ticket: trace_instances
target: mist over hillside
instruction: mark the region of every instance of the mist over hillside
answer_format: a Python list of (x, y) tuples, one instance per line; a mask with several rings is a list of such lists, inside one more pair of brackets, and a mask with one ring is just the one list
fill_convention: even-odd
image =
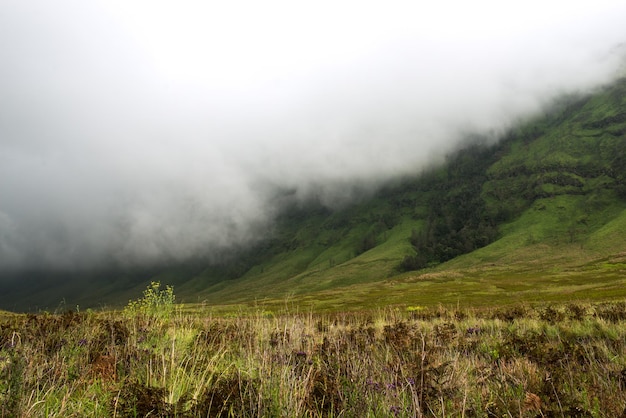
[[(119, 306), (153, 280), (175, 285), (181, 301), (218, 304), (231, 303), (250, 303), (296, 297), (304, 304), (319, 300), (332, 309), (349, 304), (351, 308), (373, 304), (421, 300), (425, 303), (442, 302), (464, 287), (463, 301), (484, 298), (493, 288), (500, 289), (497, 301), (558, 297), (560, 286), (604, 297), (621, 294), (623, 278), (618, 275), (626, 245), (622, 232), (626, 224), (626, 115), (626, 79), (621, 79), (593, 93), (563, 96), (539, 116), (511, 127), (495, 141), (492, 135), (471, 135), (439, 164), (382, 182), (375, 191), (367, 184), (351, 183), (351, 196), (340, 204), (329, 205), (319, 194), (299, 195), (297, 188), (273, 187), (274, 221), (259, 225), (254, 240), (176, 261), (166, 258), (148, 265), (120, 265), (113, 260), (105, 267), (85, 269), (32, 267), (9, 272), (0, 283), (0, 306), (15, 310), (49, 309), (59, 306), (96, 306), (104, 304)], [(396, 292), (389, 283), (403, 283), (403, 292)], [(512, 284), (517, 291), (505, 291)]]
[(543, 111), (552, 98), (566, 92), (589, 91), (609, 82), (622, 71), (624, 4), (604, 0), (590, 4), (528, 2), (519, 7), (487, 2), (418, 6), (409, 2), (296, 5), (285, 2), (237, 2), (219, 6), (195, 2), (63, 2), (10, 2), (0, 5), (0, 250), (0, 272), (14, 278), (34, 269), (55, 273), (117, 267), (131, 268), (214, 257), (268, 235), (286, 194), (297, 201), (316, 200), (333, 209), (373, 192), (392, 178), (416, 173), (443, 160), (471, 132), (495, 138), (519, 121)]

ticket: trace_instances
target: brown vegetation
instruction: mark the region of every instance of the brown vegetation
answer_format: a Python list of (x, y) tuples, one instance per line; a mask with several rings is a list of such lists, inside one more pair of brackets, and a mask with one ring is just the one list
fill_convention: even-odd
[(417, 309), (326, 315), (307, 314), (259, 315), (233, 318), (216, 318), (199, 313), (162, 318), (118, 315), (111, 313), (64, 313), (6, 317), (0, 324), (0, 416), (172, 416), (253, 417), (268, 416), (321, 417), (325, 416), (418, 417), (426, 416), (503, 417), (620, 417), (626, 408), (626, 302), (591, 305), (575, 304), (534, 308), (523, 306), (477, 311)]

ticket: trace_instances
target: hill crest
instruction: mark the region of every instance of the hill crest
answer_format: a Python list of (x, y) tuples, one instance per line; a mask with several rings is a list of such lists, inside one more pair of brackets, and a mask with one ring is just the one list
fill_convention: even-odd
[[(219, 304), (283, 303), (287, 299), (318, 309), (357, 309), (388, 304), (411, 305), (446, 303), (504, 303), (520, 300), (623, 296), (620, 272), (626, 269), (626, 178), (626, 81), (622, 79), (593, 95), (564, 98), (547, 113), (510, 130), (497, 143), (476, 139), (448, 157), (444, 165), (415, 177), (396, 179), (369, 198), (334, 211), (315, 203), (286, 207), (269, 235), (250, 248), (240, 250), (218, 263), (196, 260), (185, 264), (133, 271), (62, 274), (42, 282), (36, 274), (1, 283), (0, 307), (12, 309), (54, 306), (63, 299), (69, 305), (123, 304), (153, 279), (175, 285), (178, 297), (186, 301)], [(41, 291), (26, 290), (29, 285)]]

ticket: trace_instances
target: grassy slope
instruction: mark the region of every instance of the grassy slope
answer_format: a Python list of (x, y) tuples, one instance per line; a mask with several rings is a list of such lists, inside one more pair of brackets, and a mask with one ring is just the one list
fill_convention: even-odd
[[(488, 246), (428, 270), (400, 274), (396, 268), (404, 256), (413, 252), (408, 239), (413, 229), (419, 230), (425, 223), (424, 193), (401, 190), (390, 196), (376, 198), (341, 213), (317, 217), (295, 231), (296, 245), (256, 266), (240, 279), (201, 292), (197, 297), (214, 303), (219, 301), (281, 304), (287, 298), (300, 305), (321, 308), (358, 308), (384, 304), (496, 304), (527, 300), (553, 300), (575, 298), (610, 298), (626, 294), (622, 272), (626, 267), (626, 204), (617, 195), (613, 161), (625, 143), (626, 119), (620, 116), (626, 111), (624, 82), (587, 100), (577, 102), (547, 118), (532, 122), (515, 132), (501, 151), (504, 155), (488, 169), (488, 181), (483, 184), (483, 196), (490, 209), (497, 210), (499, 205), (523, 209), (520, 215), (499, 227), (500, 238)], [(360, 240), (369, 232), (375, 234), (377, 246), (361, 254), (354, 254)], [(390, 214), (397, 215), (392, 228), (377, 226), (377, 219)], [(397, 201), (411, 201), (413, 206), (395, 206)]]
[(432, 202), (467, 191), (461, 158), (419, 179), (402, 179), (372, 197), (343, 210), (332, 212), (314, 205), (288, 212), (278, 222), (274, 236), (264, 246), (247, 253), (234, 263), (220, 267), (207, 267), (201, 263), (142, 272), (100, 273), (87, 280), (79, 274), (49, 281), (55, 286), (43, 288), (41, 283), (17, 286), (0, 298), (1, 306), (11, 307), (16, 302), (26, 308), (46, 307), (53, 310), (64, 299), (68, 306), (120, 305), (137, 296), (151, 279), (173, 284), (180, 299), (189, 302), (205, 301), (212, 304), (252, 304), (282, 305), (288, 300), (301, 307), (312, 306), (319, 309), (348, 309), (394, 304), (410, 305), (455, 304), (490, 305), (526, 300), (543, 300), (573, 298), (607, 298), (626, 295), (622, 273), (626, 266), (626, 203), (626, 170), (621, 162), (626, 159), (626, 80), (583, 100), (572, 100), (543, 117), (520, 126), (491, 148), (488, 167), (478, 173), (480, 195), (485, 204), (479, 216), (498, 220), (498, 239), (485, 247), (425, 270), (403, 273), (397, 269), (404, 257), (415, 253), (409, 239), (411, 232), (424, 230), (432, 213)]

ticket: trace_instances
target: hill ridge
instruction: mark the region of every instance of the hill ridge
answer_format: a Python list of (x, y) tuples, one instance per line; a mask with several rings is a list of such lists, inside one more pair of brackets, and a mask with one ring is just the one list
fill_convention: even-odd
[[(390, 304), (480, 303), (480, 293), (494, 291), (481, 299), (492, 304), (496, 294), (503, 303), (519, 298), (528, 300), (559, 299), (561, 283), (572, 287), (571, 297), (585, 296), (579, 290), (600, 298), (626, 294), (619, 289), (621, 260), (618, 254), (626, 253), (626, 242), (621, 233), (626, 227), (626, 78), (589, 95), (564, 97), (546, 112), (509, 130), (496, 142), (478, 137), (447, 157), (445, 164), (418, 175), (393, 180), (368, 198), (334, 211), (316, 202), (286, 206), (274, 225), (273, 232), (252, 247), (235, 251), (221, 263), (209, 263), (201, 259), (178, 265), (131, 271), (59, 274), (41, 285), (40, 275), (33, 274), (0, 283), (0, 308), (23, 309), (56, 305), (62, 299), (67, 305), (103, 303), (120, 305), (138, 293), (150, 279), (174, 284), (181, 300), (214, 304), (270, 304), (292, 299), (302, 306), (321, 308), (362, 307)], [(42, 291), (25, 291), (29, 286)], [(440, 289), (440, 293), (431, 293), (428, 289)], [(550, 280), (562, 281), (552, 286)]]

